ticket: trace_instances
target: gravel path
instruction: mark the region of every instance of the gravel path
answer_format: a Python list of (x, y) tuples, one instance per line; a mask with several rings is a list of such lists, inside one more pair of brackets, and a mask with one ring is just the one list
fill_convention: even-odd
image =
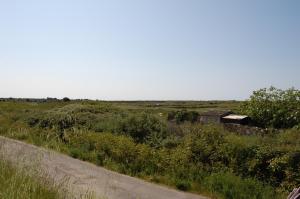
[(146, 182), (142, 180), (117, 173), (70, 157), (53, 151), (44, 149), (25, 143), (0, 136), (0, 152), (2, 157), (15, 163), (20, 163), (26, 166), (33, 166), (38, 165), (42, 170), (42, 171), (47, 173), (49, 177), (53, 179), (58, 183), (64, 181), (68, 181), (68, 189), (76, 195), (76, 198), (80, 198), (80, 194), (90, 192), (96, 196), (101, 198), (114, 199), (207, 199), (207, 198), (199, 195), (182, 192), (158, 185)]

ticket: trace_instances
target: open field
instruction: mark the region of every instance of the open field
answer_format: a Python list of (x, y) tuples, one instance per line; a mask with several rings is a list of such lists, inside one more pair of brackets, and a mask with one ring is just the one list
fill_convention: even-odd
[(300, 153), (300, 134), (297, 128), (275, 131), (271, 129), (264, 135), (243, 136), (237, 135), (233, 132), (228, 132), (220, 125), (203, 125), (190, 121), (185, 121), (176, 123), (168, 121), (168, 113), (182, 110), (200, 112), (211, 110), (239, 110), (240, 102), (231, 101), (197, 102), (118, 102), (92, 101), (76, 101), (64, 102), (60, 101), (39, 103), (35, 102), (19, 102), (9, 101), (0, 103), (0, 134), (12, 138), (59, 151), (79, 159), (128, 175), (141, 178), (151, 182), (162, 184), (182, 190), (206, 195), (215, 198), (285, 198), (287, 193), (300, 183), (299, 171)]

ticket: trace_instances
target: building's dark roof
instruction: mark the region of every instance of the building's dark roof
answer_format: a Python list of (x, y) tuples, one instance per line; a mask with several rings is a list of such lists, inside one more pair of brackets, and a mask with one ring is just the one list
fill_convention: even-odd
[(215, 111), (210, 111), (202, 113), (200, 113), (200, 116), (214, 116), (223, 117), (228, 115), (232, 113), (232, 111), (224, 110), (213, 110)]

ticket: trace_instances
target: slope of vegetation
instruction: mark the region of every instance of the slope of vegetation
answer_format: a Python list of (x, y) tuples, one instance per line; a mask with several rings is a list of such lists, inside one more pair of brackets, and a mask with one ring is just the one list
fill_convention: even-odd
[(13, 167), (12, 165), (0, 159), (0, 198), (7, 199), (42, 199), (40, 198), (47, 199), (62, 199), (66, 196), (61, 192), (60, 192), (58, 187), (52, 183), (49, 182), (42, 179), (38, 179), (27, 174), (26, 174), (25, 170), (18, 168)]
[[(202, 111), (207, 110), (207, 106), (212, 106), (216, 109), (238, 109), (240, 102), (141, 102), (66, 101), (41, 103), (27, 102), (0, 102), (0, 134), (64, 152), (76, 158), (91, 162), (119, 172), (175, 187), (182, 190), (201, 193), (220, 198), (246, 198), (285, 198), (287, 192), (300, 185), (300, 132), (297, 125), (288, 129), (276, 130), (271, 129), (262, 135), (242, 136), (225, 130), (221, 125), (202, 125), (195, 122), (195, 115)], [(171, 122), (167, 120), (176, 120)]]

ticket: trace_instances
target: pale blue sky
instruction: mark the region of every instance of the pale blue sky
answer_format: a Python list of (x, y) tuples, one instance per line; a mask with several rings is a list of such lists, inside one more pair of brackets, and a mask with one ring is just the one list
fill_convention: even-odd
[(0, 0), (0, 97), (63, 97), (114, 100), (178, 100), (245, 99), (256, 89), (273, 85), (280, 88), (296, 87), (300, 89), (300, 0), (294, 0), (137, 0)]

